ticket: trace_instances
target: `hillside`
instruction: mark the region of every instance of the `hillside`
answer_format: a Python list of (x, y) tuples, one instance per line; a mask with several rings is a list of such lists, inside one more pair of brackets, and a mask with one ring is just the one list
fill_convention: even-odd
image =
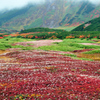
[(100, 17), (95, 19), (94, 19), (87, 22), (79, 26), (72, 31), (100, 31)]
[(31, 28), (36, 27), (47, 27), (52, 28), (61, 26), (65, 27), (66, 26), (70, 26), (70, 27), (74, 26), (74, 27), (79, 25), (92, 19), (96, 18), (100, 16), (100, 5), (95, 5), (87, 1), (76, 2), (67, 0), (49, 0), (43, 4), (39, 5), (37, 4), (31, 5), (31, 4), (26, 6), (26, 7), (19, 9), (15, 9), (1, 13), (0, 14), (0, 29), (9, 29), (18, 30)]

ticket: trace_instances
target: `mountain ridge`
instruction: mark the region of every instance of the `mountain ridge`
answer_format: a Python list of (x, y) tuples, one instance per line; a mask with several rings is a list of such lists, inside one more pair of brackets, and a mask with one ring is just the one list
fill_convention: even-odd
[(79, 26), (72, 30), (73, 31), (100, 31), (100, 17), (98, 18), (96, 18), (89, 21)]
[(75, 2), (67, 0), (48, 0), (50, 1), (43, 4), (35, 5), (31, 5), (31, 4), (27, 6), (20, 9), (14, 9), (1, 14), (0, 17), (0, 28), (3, 29), (11, 29), (18, 30), (31, 28), (36, 27), (47, 27), (52, 28), (62, 26), (69, 26), (67, 27), (77, 26), (92, 19), (96, 18), (100, 16), (100, 5), (95, 5), (87, 1)]

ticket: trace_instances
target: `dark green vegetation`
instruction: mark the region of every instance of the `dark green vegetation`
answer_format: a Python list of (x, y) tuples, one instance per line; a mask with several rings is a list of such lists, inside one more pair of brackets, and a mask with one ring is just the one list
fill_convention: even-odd
[[(96, 37), (96, 38), (100, 39), (100, 31), (71, 31), (69, 32), (64, 30), (56, 29), (42, 28), (33, 28), (24, 30), (23, 29), (20, 33), (20, 34), (25, 33), (35, 32), (25, 36), (27, 37), (25, 38), (29, 38), (29, 36), (34, 36), (30, 38), (35, 39), (37, 37), (39, 39), (50, 39), (48, 38), (53, 39), (57, 39), (55, 38), (60, 39), (65, 39), (67, 35), (68, 36), (74, 36), (74, 38), (78, 38), (83, 35), (83, 38), (82, 39), (86, 38), (89, 39)], [(40, 33), (37, 33), (38, 32)]]
[(43, 33), (48, 32), (57, 32), (55, 33), (60, 32), (64, 32), (62, 31), (66, 32), (66, 31), (58, 29), (53, 29), (40, 27), (38, 27), (36, 28), (26, 29), (21, 31), (20, 34), (23, 33), (36, 32), (45, 32)]
[[(68, 31), (58, 29), (54, 29), (44, 28), (34, 28), (30, 29), (24, 30), (19, 33), (20, 35), (24, 33), (26, 33), (26, 37), (24, 38), (30, 38), (28, 37), (32, 36), (31, 39), (36, 39), (34, 38), (39, 39), (62, 39), (67, 38), (65, 37), (71, 34), (67, 32)], [(28, 36), (27, 33), (30, 33)], [(20, 37), (22, 37), (21, 35)], [(19, 36), (18, 35), (18, 37), (19, 37)]]
[(26, 39), (27, 38), (32, 35), (33, 37), (30, 39), (35, 39), (37, 35), (37, 39), (65, 39), (67, 35), (68, 36), (71, 35), (75, 37), (75, 38), (79, 38), (82, 34), (83, 35), (85, 36), (81, 39), (86, 39), (84, 38), (89, 36), (87, 35), (90, 35), (89, 39), (88, 37), (87, 40), (90, 39), (91, 39), (96, 36), (99, 40), (100, 38), (100, 31), (96, 32), (86, 32), (88, 33), (84, 32), (79, 32), (81, 33), (75, 32), (67, 32), (63, 31), (65, 32), (61, 32), (48, 34), (48, 32), (40, 33), (36, 34), (38, 33), (30, 34), (31, 35), (26, 35)]
[(74, 27), (79, 25), (90, 20), (91, 19), (98, 17), (100, 14), (100, 6), (94, 5), (89, 2), (85, 0), (84, 2), (84, 0), (80, 2), (75, 2), (71, 0), (52, 0), (52, 3), (51, 0), (47, 0), (44, 4), (38, 5), (29, 5), (23, 8), (19, 9), (15, 9), (8, 11), (5, 12), (0, 14), (0, 28), (3, 29), (11, 29), (18, 30), (31, 28), (36, 27), (56, 27), (63, 26), (61, 27), (70, 26)]
[(94, 19), (87, 22), (81, 25), (74, 29), (72, 30), (75, 31), (100, 31), (100, 17), (95, 19)]
[[(33, 28), (20, 31), (18, 35), (18, 33), (15, 34), (15, 37), (20, 38), (18, 37), (22, 38), (26, 38), (37, 39), (60, 39), (71, 38), (69, 39), (73, 38), (71, 39), (75, 38), (79, 38), (83, 39), (87, 38), (87, 40), (94, 38), (96, 38), (100, 39), (100, 31), (71, 31), (69, 32), (64, 30), (58, 29), (43, 28), (39, 27), (40, 28)], [(9, 33), (7, 34), (6, 32), (3, 34), (0, 34), (0, 37), (5, 38), (5, 36), (3, 35), (9, 35)]]
[(95, 37), (99, 39), (100, 39), (100, 31), (70, 31), (72, 32), (67, 32), (71, 35), (76, 37), (74, 38), (77, 38), (82, 35), (84, 35), (84, 37), (82, 38), (88, 37), (88, 39), (90, 39), (94, 37)]

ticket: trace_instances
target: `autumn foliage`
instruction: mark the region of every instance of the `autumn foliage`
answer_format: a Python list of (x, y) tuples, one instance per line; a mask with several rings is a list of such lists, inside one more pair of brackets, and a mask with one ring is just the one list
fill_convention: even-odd
[(1, 66), (0, 67), (0, 100), (99, 100), (100, 98), (100, 77), (99, 79), (100, 71), (100, 63), (98, 62), (96, 62), (76, 60), (69, 57), (63, 56), (59, 54), (45, 52), (31, 51), (15, 51), (17, 52), (12, 52), (5, 55), (6, 57), (10, 57), (10, 59), (6, 64), (6, 61), (2, 59), (0, 59)]

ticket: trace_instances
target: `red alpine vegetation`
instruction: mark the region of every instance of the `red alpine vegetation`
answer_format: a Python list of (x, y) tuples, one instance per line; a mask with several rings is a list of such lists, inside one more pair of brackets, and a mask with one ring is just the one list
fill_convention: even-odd
[(75, 50), (72, 52), (81, 53), (79, 52), (84, 52), (93, 50), (95, 49), (85, 49), (81, 50)]
[(56, 53), (35, 51), (15, 51), (17, 52), (13, 52), (5, 54), (6, 57), (9, 57), (13, 60), (9, 60), (8, 62), (3, 61), (5, 60), (0, 60), (0, 100), (24, 100), (22, 99), (29, 100), (56, 100), (54, 99), (61, 100), (68, 100), (66, 99), (73, 100), (99, 100), (100, 98), (100, 76), (99, 78), (100, 72), (100, 62), (94, 61), (88, 61), (76, 60), (69, 57), (64, 56)]

